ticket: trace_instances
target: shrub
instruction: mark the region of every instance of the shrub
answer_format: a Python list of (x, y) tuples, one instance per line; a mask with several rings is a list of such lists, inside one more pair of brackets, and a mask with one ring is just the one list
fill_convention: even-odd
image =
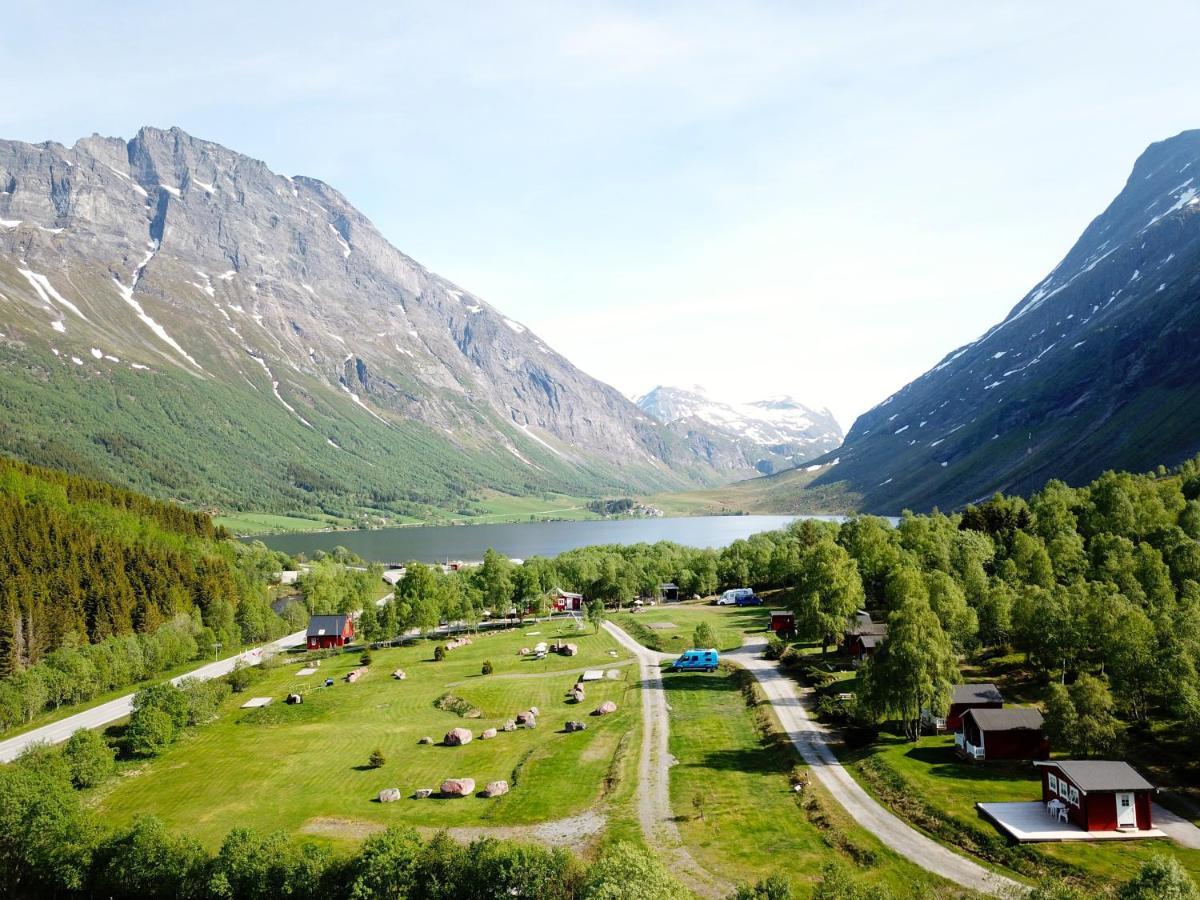
[(377, 748), (371, 752), (368, 763), (371, 768), (381, 768), (386, 762), (386, 758), (380, 749)]
[(229, 685), (234, 693), (241, 693), (249, 688), (256, 678), (256, 674), (251, 667), (246, 666), (239, 661), (231, 672), (226, 677), (226, 681)]
[(1159, 855), (1144, 863), (1134, 877), (1119, 888), (1117, 894), (1120, 900), (1200, 900), (1200, 890), (1188, 873), (1175, 858), (1163, 855)]
[(107, 744), (98, 732), (87, 729), (80, 729), (73, 734), (64, 745), (63, 756), (67, 763), (72, 781), (77, 788), (88, 788), (96, 786), (112, 775), (115, 767), (113, 748)]
[(765, 655), (768, 659), (775, 660), (780, 660), (787, 648), (787, 644), (776, 634), (772, 634), (768, 641), (767, 647)]
[(494, 670), (492, 662), (489, 660), (485, 660), (482, 665), (481, 670), (481, 674), (485, 676), (492, 674)]
[(369, 650), (365, 650), (362, 654), (360, 658), (360, 664), (363, 666), (367, 666), (371, 665), (372, 661), (372, 656)]
[(445, 659), (447, 652), (445, 646), (439, 644), (434, 651), (434, 660), (439, 662)]
[(126, 732), (126, 738), (130, 751), (136, 755), (147, 756), (157, 755), (172, 743), (176, 734), (176, 729), (169, 715), (157, 707), (149, 706), (135, 710), (131, 717), (129, 726)]

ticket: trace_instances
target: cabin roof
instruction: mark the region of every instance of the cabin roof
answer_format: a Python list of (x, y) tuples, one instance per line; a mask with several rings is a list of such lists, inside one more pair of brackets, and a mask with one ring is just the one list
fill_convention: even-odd
[(994, 683), (970, 683), (956, 686), (951, 697), (951, 704), (994, 703), (1003, 703), (1003, 696)]
[(315, 615), (310, 617), (306, 637), (316, 637), (342, 635), (348, 617), (342, 613), (338, 615)]
[(1089, 760), (1058, 760), (1054, 761), (1034, 763), (1041, 766), (1055, 766), (1083, 791), (1155, 790), (1153, 786), (1128, 763), (1121, 761)]
[(1042, 714), (1037, 709), (1031, 708), (1011, 707), (1002, 709), (987, 709), (973, 708), (966, 711), (962, 718), (971, 717), (982, 732), (989, 732), (1019, 730), (1041, 730), (1044, 723)]

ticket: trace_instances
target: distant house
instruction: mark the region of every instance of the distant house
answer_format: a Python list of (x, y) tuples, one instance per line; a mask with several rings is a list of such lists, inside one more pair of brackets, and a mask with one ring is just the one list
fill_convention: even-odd
[(338, 615), (315, 615), (310, 618), (306, 634), (307, 648), (310, 650), (340, 647), (349, 642), (354, 636), (354, 624), (351, 616), (340, 614)]
[(1044, 731), (1042, 714), (1034, 708), (990, 708), (969, 708), (962, 715), (955, 736), (955, 743), (960, 753), (975, 760), (1020, 759), (1046, 759), (1050, 748)]
[(576, 612), (584, 610), (584, 603), (582, 594), (564, 591), (560, 589), (556, 589), (552, 594), (554, 610), (560, 612)]
[(875, 623), (868, 612), (861, 610), (856, 614), (854, 621), (843, 634), (843, 651), (858, 663), (874, 654), (877, 649), (886, 639), (888, 627), (885, 623)]
[(659, 584), (659, 592), (661, 597), (664, 602), (677, 602), (679, 599), (679, 590), (678, 586), (672, 583)]
[(282, 585), (291, 585), (296, 584), (300, 576), (300, 572), (295, 570), (285, 570), (275, 573), (276, 580)]
[(957, 732), (961, 726), (963, 714), (970, 709), (1001, 709), (1004, 703), (1003, 695), (993, 683), (970, 683), (956, 686), (952, 694), (949, 709), (945, 718), (945, 730)]
[(383, 581), (394, 587), (399, 581), (403, 579), (406, 573), (406, 568), (400, 567), (401, 568), (390, 569), (384, 572), (382, 576)]
[(1157, 789), (1128, 764), (1122, 761), (1074, 760), (1054, 760), (1034, 763), (1041, 768), (1043, 803), (1057, 800), (1064, 806), (1069, 820), (1087, 831), (1140, 831), (1152, 829), (1151, 800)]
[(790, 637), (794, 635), (796, 630), (795, 615), (789, 610), (771, 610), (769, 629), (774, 633), (782, 637)]

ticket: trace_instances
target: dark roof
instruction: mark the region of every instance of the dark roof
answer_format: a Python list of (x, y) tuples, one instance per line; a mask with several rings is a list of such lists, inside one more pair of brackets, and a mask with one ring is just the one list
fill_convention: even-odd
[(876, 634), (875, 633), (859, 634), (858, 636), (864, 648), (876, 648), (886, 638), (886, 626), (884, 626), (885, 632)]
[(338, 615), (315, 615), (310, 617), (306, 637), (315, 637), (341, 635), (343, 631), (348, 617), (342, 613)]
[(664, 583), (659, 585), (660, 589), (665, 590), (678, 590), (678, 586), (673, 583)]
[(1062, 760), (1058, 761), (1036, 763), (1037, 765), (1057, 767), (1084, 792), (1095, 791), (1153, 790), (1156, 789), (1132, 767), (1123, 761), (1080, 760)]
[(577, 599), (582, 599), (582, 594), (565, 591), (561, 589), (556, 589), (556, 593), (563, 598)]
[(883, 636), (887, 634), (888, 626), (886, 623), (874, 623), (866, 624), (858, 623), (847, 629), (846, 634), (852, 636)]
[(963, 684), (955, 687), (951, 699), (951, 704), (1003, 703), (1003, 696), (995, 685), (991, 683), (979, 683), (977, 684)]
[(1040, 730), (1043, 726), (1043, 716), (1037, 709), (1011, 707), (1002, 709), (989, 709), (971, 708), (964, 713), (963, 718), (971, 717), (981, 731)]
[(786, 609), (774, 609), (769, 611), (772, 616), (783, 615), (794, 616), (794, 612), (790, 610)]

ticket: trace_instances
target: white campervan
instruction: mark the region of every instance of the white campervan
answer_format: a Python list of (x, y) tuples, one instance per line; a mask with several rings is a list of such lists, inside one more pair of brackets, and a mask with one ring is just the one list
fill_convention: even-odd
[(740, 598), (754, 596), (753, 588), (739, 588), (725, 591), (716, 601), (716, 605), (737, 605)]

